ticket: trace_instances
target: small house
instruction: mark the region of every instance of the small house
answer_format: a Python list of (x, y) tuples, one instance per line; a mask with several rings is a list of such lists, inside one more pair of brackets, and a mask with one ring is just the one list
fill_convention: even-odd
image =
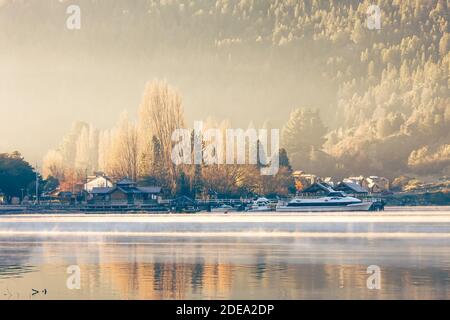
[(363, 186), (367, 189), (372, 193), (379, 193), (388, 192), (390, 183), (389, 179), (383, 177), (375, 176), (371, 176), (367, 178), (366, 178), (363, 184)]
[(93, 188), (109, 188), (113, 187), (113, 183), (111, 179), (108, 177), (102, 172), (97, 172), (92, 176), (87, 177), (87, 181), (84, 185), (83, 189), (87, 192), (91, 192)]
[(322, 182), (331, 187), (334, 188), (335, 184), (335, 182), (334, 182), (332, 177), (325, 177)]
[(340, 183), (334, 188), (336, 191), (340, 191), (343, 192), (348, 195), (357, 196), (366, 196), (370, 192), (358, 184), (354, 182), (353, 182), (344, 181)]
[(198, 207), (197, 201), (188, 197), (184, 195), (183, 195), (171, 200), (170, 204), (171, 208), (177, 210), (175, 211), (180, 211), (184, 209), (191, 209), (196, 210)]
[(307, 174), (302, 171), (298, 170), (300, 171), (294, 171), (292, 174), (293, 177), (295, 182), (296, 189), (299, 193), (304, 191), (304, 189), (308, 188), (313, 185), (320, 180), (319, 179), (316, 175), (311, 174)]
[(68, 191), (62, 191), (58, 188), (55, 189), (49, 192), (42, 194), (40, 200), (48, 202), (59, 203), (68, 205), (74, 202), (74, 198), (72, 192)]
[(305, 189), (301, 192), (304, 196), (305, 195), (324, 196), (334, 191), (332, 187), (327, 184), (323, 182), (317, 182)]
[(364, 180), (365, 182), (365, 177), (361, 175), (362, 176), (357, 176), (345, 178), (343, 181), (343, 182), (348, 183), (352, 183), (356, 184), (360, 186), (363, 186)]
[(114, 187), (94, 187), (89, 194), (89, 202), (94, 203), (124, 204), (132, 205), (139, 204), (149, 204), (158, 202), (158, 197), (161, 192), (161, 187), (138, 187), (135, 181), (127, 179), (123, 179), (118, 181)]

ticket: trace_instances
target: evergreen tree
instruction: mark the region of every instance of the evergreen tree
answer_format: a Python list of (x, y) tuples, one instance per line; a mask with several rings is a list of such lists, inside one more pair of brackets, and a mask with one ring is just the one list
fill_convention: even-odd
[(308, 156), (313, 149), (321, 150), (323, 145), (326, 140), (324, 137), (327, 130), (323, 124), (318, 112), (299, 108), (292, 112), (288, 121), (282, 131), (282, 145), (290, 155), (295, 168), (300, 168), (308, 162)]
[(26, 162), (19, 152), (16, 151), (10, 154), (4, 153), (0, 155), (0, 191), (7, 196), (9, 202), (13, 196), (20, 198), (23, 190), (34, 193), (34, 189), (29, 188), (36, 178), (36, 174), (30, 164)]

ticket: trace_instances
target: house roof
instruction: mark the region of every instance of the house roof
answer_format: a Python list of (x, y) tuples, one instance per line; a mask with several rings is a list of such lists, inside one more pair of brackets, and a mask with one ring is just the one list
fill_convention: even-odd
[(160, 193), (162, 188), (160, 187), (152, 186), (154, 187), (138, 187), (136, 188), (144, 193), (154, 193), (152, 194)]
[(322, 181), (323, 182), (320, 182), (321, 185), (329, 189), (330, 192), (335, 190), (333, 190), (333, 187), (330, 183)]
[(107, 194), (113, 191), (114, 189), (115, 188), (107, 187), (94, 187), (91, 191), (92, 194)]
[(120, 185), (132, 185), (136, 184), (135, 182), (127, 178), (125, 178), (120, 180), (115, 184)]
[(122, 192), (127, 194), (140, 193), (136, 188), (127, 188), (129, 187), (125, 188), (120, 186), (117, 186), (114, 190), (114, 191), (119, 190)]
[(119, 186), (115, 187), (96, 187), (92, 189), (91, 193), (94, 194), (100, 195), (101, 194), (108, 194), (118, 190), (126, 194), (156, 194), (161, 192), (161, 187), (130, 187), (126, 188), (124, 187)]
[(320, 191), (329, 192), (333, 192), (334, 190), (326, 185), (321, 183), (314, 183), (314, 184), (307, 188), (302, 191), (304, 193), (315, 193)]
[(356, 193), (367, 193), (369, 192), (358, 184), (353, 182), (341, 182), (335, 189), (338, 191), (348, 191)]
[(98, 179), (104, 179), (109, 182), (112, 183), (112, 181), (109, 177), (105, 176), (90, 176), (92, 177), (88, 177), (88, 179), (87, 183), (88, 183), (92, 182)]
[(52, 196), (61, 197), (70, 197), (72, 196), (72, 192), (68, 191), (62, 191), (58, 192), (56, 195), (52, 195)]
[[(54, 189), (50, 191), (47, 192), (46, 195), (51, 196), (58, 196), (61, 192), (59, 188), (55, 188), (57, 189)], [(0, 192), (1, 194), (1, 189)]]
[(183, 204), (187, 203), (192, 204), (196, 204), (196, 201), (184, 195), (183, 195), (171, 200), (171, 203)]

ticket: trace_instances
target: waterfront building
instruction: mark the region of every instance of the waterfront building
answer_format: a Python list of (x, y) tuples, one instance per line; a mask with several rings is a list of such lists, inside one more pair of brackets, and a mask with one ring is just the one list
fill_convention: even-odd
[(370, 192), (357, 183), (353, 182), (349, 182), (348, 180), (344, 180), (344, 181), (338, 184), (334, 189), (337, 191), (341, 191), (350, 196), (356, 197), (367, 196)]
[(302, 171), (298, 170), (293, 172), (292, 175), (294, 179), (297, 192), (303, 192), (303, 190), (310, 187), (320, 180), (319, 179), (316, 175), (312, 174), (308, 174)]
[(364, 187), (372, 193), (381, 193), (389, 191), (390, 189), (389, 187), (390, 183), (389, 179), (383, 177), (375, 176), (371, 176), (367, 178), (366, 178), (363, 183), (363, 187)]
[(325, 196), (330, 193), (334, 191), (332, 187), (326, 183), (324, 182), (317, 182), (301, 191), (301, 194), (306, 196), (310, 195), (317, 196)]
[(88, 176), (87, 181), (84, 185), (83, 189), (87, 192), (91, 192), (94, 188), (110, 188), (114, 186), (113, 181), (102, 172), (95, 172), (93, 176)]
[(323, 182), (327, 184), (328, 186), (335, 187), (335, 182), (334, 182), (332, 177), (325, 177), (323, 180)]
[(190, 198), (184, 195), (183, 195), (171, 200), (170, 204), (172, 208), (176, 209), (174, 210), (180, 211), (183, 209), (188, 208), (191, 210), (195, 210), (198, 208), (198, 204), (196, 200)]
[(355, 177), (349, 177), (343, 180), (343, 182), (352, 184), (356, 184), (360, 186), (370, 193), (381, 193), (386, 192), (390, 190), (390, 183), (389, 179), (383, 177), (375, 176), (363, 177), (365, 176), (357, 176)]
[(53, 190), (46, 193), (43, 193), (40, 197), (41, 202), (55, 203), (66, 204), (64, 205), (69, 205), (75, 202), (75, 198), (72, 192), (68, 191), (63, 191), (59, 188), (57, 188)]
[(362, 176), (357, 176), (349, 177), (344, 179), (343, 182), (350, 183), (358, 184), (359, 186), (363, 186), (364, 180), (365, 182), (365, 177), (361, 175)]
[(161, 187), (153, 186), (155, 187), (139, 187), (134, 181), (127, 179), (119, 180), (114, 187), (94, 187), (89, 193), (88, 202), (96, 204), (100, 203), (133, 205), (138, 204), (152, 204), (158, 202), (161, 191)]

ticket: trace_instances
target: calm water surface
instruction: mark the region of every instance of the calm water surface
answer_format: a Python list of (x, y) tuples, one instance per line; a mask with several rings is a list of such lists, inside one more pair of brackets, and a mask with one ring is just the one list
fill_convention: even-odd
[[(124, 216), (112, 215), (20, 215), (0, 216), (0, 299), (349, 299), (450, 299), (450, 209), (435, 208), (424, 210), (393, 210), (375, 214), (359, 213), (332, 214), (208, 215), (128, 215)], [(79, 265), (81, 272), (81, 290), (69, 290), (66, 285), (69, 265)], [(378, 265), (381, 271), (381, 290), (367, 289), (367, 268), (371, 265)]]

